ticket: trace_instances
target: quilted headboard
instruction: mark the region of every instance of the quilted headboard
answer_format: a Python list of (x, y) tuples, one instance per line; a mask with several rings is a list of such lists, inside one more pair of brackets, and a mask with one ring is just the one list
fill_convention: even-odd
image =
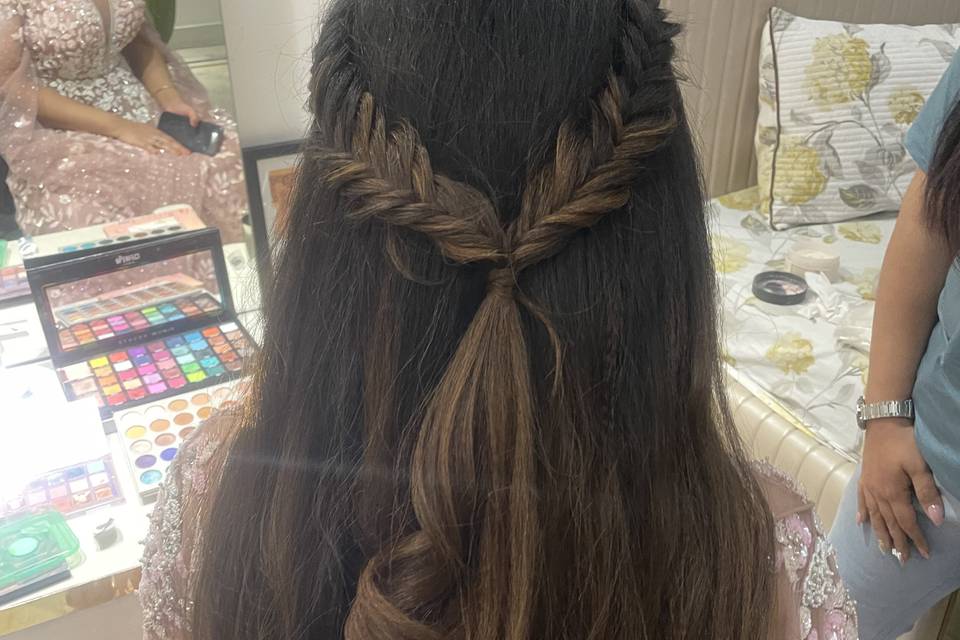
[(920, 24), (960, 22), (960, 2), (956, 0), (778, 0), (663, 0), (663, 6), (672, 12), (674, 18), (687, 24), (682, 46), (681, 70), (687, 74), (690, 82), (686, 89), (687, 107), (701, 144), (707, 184), (710, 195), (717, 196), (750, 186), (756, 183), (753, 137), (757, 114), (759, 50), (762, 29), (770, 7), (776, 5), (801, 16), (861, 23), (891, 23)]

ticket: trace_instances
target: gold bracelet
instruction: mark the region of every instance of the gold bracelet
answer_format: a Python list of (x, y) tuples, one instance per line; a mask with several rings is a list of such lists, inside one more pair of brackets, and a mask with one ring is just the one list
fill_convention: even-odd
[(156, 96), (164, 91), (172, 89), (176, 89), (175, 85), (169, 84), (161, 87), (153, 91), (153, 95)]

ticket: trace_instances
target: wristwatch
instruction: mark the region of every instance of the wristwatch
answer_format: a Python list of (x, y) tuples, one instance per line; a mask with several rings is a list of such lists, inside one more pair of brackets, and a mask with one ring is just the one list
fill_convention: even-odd
[(869, 421), (884, 418), (901, 418), (913, 420), (915, 416), (913, 399), (894, 401), (887, 401), (867, 404), (862, 396), (858, 399), (856, 415), (858, 425), (861, 430), (865, 430)]

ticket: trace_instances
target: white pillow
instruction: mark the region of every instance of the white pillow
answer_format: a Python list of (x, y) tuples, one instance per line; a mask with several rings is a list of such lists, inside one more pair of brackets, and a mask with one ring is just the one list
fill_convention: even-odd
[(797, 225), (835, 222), (897, 209), (917, 167), (903, 146), (907, 130), (938, 83), (960, 43), (960, 25), (905, 26), (901, 25), (857, 25), (800, 18), (778, 8), (772, 8), (764, 33), (761, 51), (760, 108), (756, 138), (761, 205), (775, 230)]

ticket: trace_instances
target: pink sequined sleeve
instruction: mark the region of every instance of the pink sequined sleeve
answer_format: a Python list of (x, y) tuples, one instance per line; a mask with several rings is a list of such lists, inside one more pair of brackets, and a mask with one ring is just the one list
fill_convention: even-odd
[(22, 38), (22, 17), (18, 0), (0, 0), (0, 87), (4, 87), (6, 83), (17, 70), (21, 63), (23, 55)]
[(196, 565), (194, 551), (200, 544), (197, 514), (213, 475), (211, 465), (219, 443), (209, 434), (215, 430), (206, 425), (184, 445), (171, 467), (152, 515), (150, 531), (146, 540), (142, 563), (143, 569), (139, 592), (144, 624), (143, 639), (148, 640), (187, 640), (191, 638), (192, 588)]
[(777, 551), (776, 565), (778, 590), (777, 615), (773, 638), (779, 640), (856, 640), (858, 636), (855, 606), (839, 575), (835, 553), (826, 538), (823, 527), (812, 505), (797, 486), (785, 476), (768, 465), (758, 467), (757, 475), (774, 516)]
[(0, 155), (9, 162), (15, 158), (17, 151), (31, 137), (37, 110), (37, 85), (33, 74), (29, 52), (24, 43), (24, 19), (20, 0), (0, 0)]

